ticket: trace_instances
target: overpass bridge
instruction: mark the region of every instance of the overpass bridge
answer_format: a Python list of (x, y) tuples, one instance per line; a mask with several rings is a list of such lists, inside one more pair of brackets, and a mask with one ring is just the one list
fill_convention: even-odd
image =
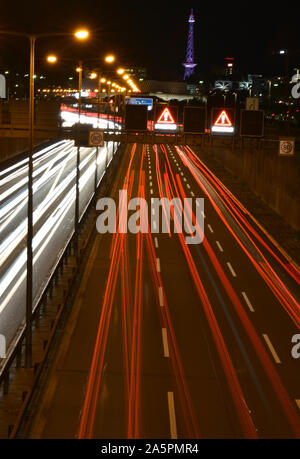
[[(74, 144), (74, 131), (67, 127), (59, 130), (67, 137), (37, 151), (34, 156), (34, 275), (35, 301), (33, 314), (34, 368), (23, 368), (25, 333), (24, 313), (27, 157), (1, 172), (1, 188), (4, 198), (1, 217), (2, 245), (0, 333), (8, 339), (7, 356), (0, 360), (0, 428), (1, 436), (24, 438), (196, 438), (208, 438), (292, 438), (300, 436), (300, 403), (298, 361), (291, 354), (291, 338), (299, 331), (299, 269), (237, 198), (201, 160), (201, 148), (193, 148), (192, 139), (209, 137), (195, 134), (189, 138), (184, 134), (129, 133), (112, 127), (104, 130), (105, 147), (81, 147), (79, 215), (79, 258), (74, 255), (74, 215), (77, 148)], [(148, 231), (135, 233), (120, 231), (101, 233), (97, 228), (99, 213), (94, 204), (102, 197), (109, 197), (119, 206), (120, 190), (126, 191), (128, 198), (143, 198), (148, 204)], [(184, 233), (176, 230), (175, 210), (170, 209), (170, 229), (164, 234), (160, 222), (152, 219), (154, 199), (191, 199), (192, 205), (184, 208), (182, 215), (187, 223)], [(188, 245), (186, 241), (196, 216), (199, 224), (194, 231), (203, 237), (202, 242)], [(168, 214), (162, 205), (161, 219)]]

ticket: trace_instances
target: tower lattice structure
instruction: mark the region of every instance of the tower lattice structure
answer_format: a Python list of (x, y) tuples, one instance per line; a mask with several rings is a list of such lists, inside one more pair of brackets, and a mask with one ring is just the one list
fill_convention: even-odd
[(187, 45), (186, 62), (183, 64), (185, 68), (184, 79), (184, 80), (192, 75), (197, 64), (195, 63), (194, 62), (194, 26), (195, 18), (194, 20), (193, 8), (192, 10), (188, 20), (189, 24), (188, 40)]

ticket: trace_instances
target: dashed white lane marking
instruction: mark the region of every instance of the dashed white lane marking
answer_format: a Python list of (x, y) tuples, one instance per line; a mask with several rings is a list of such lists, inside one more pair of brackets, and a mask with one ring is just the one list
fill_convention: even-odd
[(183, 173), (183, 172), (180, 172), (181, 176), (185, 175)]
[(194, 192), (192, 191), (191, 190), (191, 195), (194, 196), (195, 196)]
[(153, 194), (153, 189), (150, 189), (150, 193)]
[(155, 215), (155, 209), (152, 209), (151, 213), (152, 211), (152, 215)]
[(227, 265), (233, 277), (237, 277), (237, 276), (230, 262), (227, 262)]
[(153, 185), (152, 181), (151, 180), (149, 185), (152, 187)]
[(160, 247), (159, 246), (157, 237), (154, 238), (155, 248), (156, 248)]
[(167, 332), (166, 328), (162, 328), (162, 335), (163, 345), (164, 353), (164, 357), (169, 357), (169, 349), (168, 345)]
[(268, 347), (276, 363), (281, 363), (280, 359), (273, 346), (267, 334), (264, 334), (262, 335), (265, 340)]
[(187, 183), (187, 188), (190, 189), (190, 185), (188, 184)]
[(223, 249), (220, 243), (218, 242), (220, 241), (216, 241), (216, 243), (220, 251), (223, 252)]
[(196, 204), (198, 208), (200, 205), (199, 201), (197, 199)]
[[(213, 233), (214, 232), (210, 224), (208, 224), (208, 227), (211, 233)], [(202, 212), (202, 216), (205, 216), (203, 214)]]
[(184, 176), (183, 180), (186, 182), (187, 182), (187, 180)]
[(157, 270), (159, 273), (160, 271), (160, 259), (158, 258), (156, 258)]
[(300, 409), (300, 399), (295, 399), (295, 401), (299, 409)]
[(152, 175), (150, 173), (149, 178), (151, 181), (152, 179)]
[(169, 413), (170, 429), (171, 439), (177, 439), (177, 432), (176, 417), (175, 413), (174, 396), (173, 392), (168, 392), (168, 405)]
[(155, 219), (153, 222), (153, 229), (156, 230), (157, 229), (157, 225)]
[(165, 306), (164, 305), (163, 291), (161, 285), (159, 288), (159, 302), (161, 307)]
[(244, 292), (242, 292), (242, 295), (248, 307), (251, 312), (255, 312), (255, 311), (249, 299), (248, 298), (246, 293)]

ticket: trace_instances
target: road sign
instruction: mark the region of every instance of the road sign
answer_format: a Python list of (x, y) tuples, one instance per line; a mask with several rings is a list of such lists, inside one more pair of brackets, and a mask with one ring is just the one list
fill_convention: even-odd
[(240, 127), (240, 135), (250, 137), (262, 137), (264, 134), (264, 110), (241, 110)]
[(87, 124), (75, 123), (72, 128), (75, 141), (75, 146), (80, 147), (90, 147), (89, 142), (90, 132), (93, 128), (92, 124)]
[(146, 105), (148, 108), (148, 110), (152, 110), (153, 106), (153, 99), (151, 98), (135, 98), (129, 97), (125, 99), (125, 103), (127, 104), (136, 105)]
[(204, 134), (206, 129), (207, 116), (207, 112), (206, 107), (193, 107), (185, 106), (184, 110), (183, 129), (185, 133), (199, 133)]
[(147, 113), (147, 106), (145, 105), (135, 105), (127, 104), (125, 110), (125, 129), (131, 131), (146, 131), (147, 129), (147, 122), (148, 118)]
[(246, 110), (255, 110), (255, 111), (259, 110), (259, 98), (253, 97), (250, 97), (246, 98)]
[(173, 131), (177, 130), (177, 123), (176, 125), (177, 117), (177, 108), (175, 107), (164, 106), (162, 107), (157, 107), (156, 110), (156, 122), (154, 127), (156, 130)]
[(103, 131), (97, 130), (91, 130), (89, 133), (89, 146), (92, 147), (92, 146), (103, 147), (104, 145), (104, 135)]
[(221, 134), (233, 134), (234, 132), (234, 125), (235, 113), (234, 109), (221, 109), (213, 108), (212, 111), (212, 116), (211, 131), (212, 133)]
[(282, 156), (293, 156), (294, 154), (295, 142), (295, 138), (280, 138), (279, 143), (279, 155)]

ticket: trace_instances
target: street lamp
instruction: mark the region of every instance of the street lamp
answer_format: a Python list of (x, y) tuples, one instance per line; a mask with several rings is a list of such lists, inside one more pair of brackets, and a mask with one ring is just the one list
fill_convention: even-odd
[(79, 39), (79, 40), (83, 40), (88, 38), (89, 36), (89, 31), (85, 29), (81, 29), (79, 30), (78, 30), (74, 33), (75, 37)]
[[(32, 366), (32, 318), (33, 296), (33, 250), (32, 246), (33, 238), (33, 156), (34, 134), (34, 86), (35, 74), (34, 70), (35, 64), (35, 46), (37, 39), (58, 36), (70, 36), (70, 33), (57, 33), (31, 34), (0, 30), (0, 34), (15, 36), (29, 39), (30, 51), (29, 93), (29, 121), (28, 144), (28, 194), (27, 217), (27, 265), (26, 288), (26, 329), (25, 334), (26, 338), (25, 347), (25, 366), (28, 368)], [(85, 35), (82, 30), (75, 32), (74, 36), (79, 39), (87, 38), (86, 32), (85, 30)]]
[(105, 61), (108, 63), (113, 63), (115, 60), (115, 56), (111, 55), (109, 55), (105, 57)]

